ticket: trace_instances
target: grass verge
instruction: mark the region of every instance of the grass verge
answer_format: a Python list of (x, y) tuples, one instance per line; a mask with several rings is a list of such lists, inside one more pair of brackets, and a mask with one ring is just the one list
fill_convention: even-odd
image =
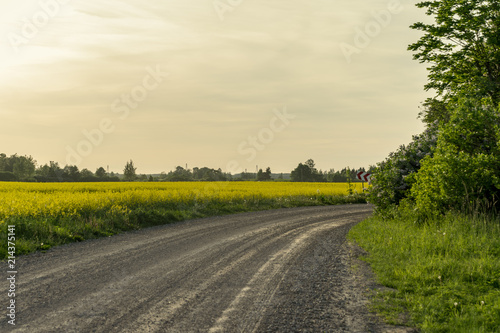
[[(177, 222), (189, 219), (223, 215), (244, 212), (293, 207), (343, 204), (366, 203), (366, 198), (364, 194), (342, 195), (319, 195), (267, 198), (255, 197), (238, 200), (209, 199), (204, 201), (174, 202), (156, 205), (131, 207), (124, 211), (116, 210), (91, 212), (84, 216), (72, 217), (39, 217), (35, 218), (11, 216), (0, 224), (0, 239), (7, 240), (8, 236), (8, 226), (15, 225), (16, 249), (16, 255), (27, 254), (39, 250), (46, 250), (54, 246), (101, 237), (110, 236), (124, 231), (135, 230), (147, 227)], [(8, 257), (7, 241), (1, 241), (0, 246), (0, 261)]]
[[(379, 283), (395, 290), (380, 292), (374, 297), (372, 304), (374, 310), (384, 316), (387, 321), (394, 324), (407, 324), (418, 327), (424, 332), (500, 332), (500, 218), (477, 216), (471, 217), (451, 213), (443, 218), (423, 224), (417, 224), (409, 213), (390, 220), (376, 216), (364, 221), (353, 228), (348, 237), (369, 253), (365, 260), (371, 264)], [(408, 313), (410, 318), (409, 322), (401, 322), (402, 314)]]

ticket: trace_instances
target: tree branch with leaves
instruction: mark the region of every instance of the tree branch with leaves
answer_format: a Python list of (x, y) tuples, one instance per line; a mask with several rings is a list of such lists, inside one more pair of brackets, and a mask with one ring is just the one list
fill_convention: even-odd
[(411, 28), (425, 33), (416, 43), (409, 45), (408, 49), (415, 52), (413, 58), (423, 63), (430, 63), (429, 74), (429, 81), (425, 86), (426, 90), (435, 89), (445, 103), (460, 94), (478, 97), (489, 96), (495, 107), (500, 103), (500, 4), (497, 0), (434, 0), (420, 2), (415, 6), (427, 9), (426, 14), (434, 17), (434, 23), (430, 24), (419, 22), (413, 24)]

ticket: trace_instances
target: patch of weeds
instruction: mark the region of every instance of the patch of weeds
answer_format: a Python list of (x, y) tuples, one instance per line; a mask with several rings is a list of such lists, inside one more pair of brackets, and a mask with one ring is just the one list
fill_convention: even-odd
[(451, 213), (444, 217), (425, 223), (416, 223), (410, 215), (396, 216), (390, 220), (376, 216), (365, 221), (352, 228), (349, 236), (370, 254), (365, 259), (372, 267), (381, 285), (397, 289), (393, 292), (383, 292), (373, 298), (373, 308), (391, 323), (400, 324), (400, 314), (408, 311), (412, 322), (426, 332), (500, 332), (500, 262), (499, 258), (500, 242), (500, 222), (497, 216), (468, 216)]

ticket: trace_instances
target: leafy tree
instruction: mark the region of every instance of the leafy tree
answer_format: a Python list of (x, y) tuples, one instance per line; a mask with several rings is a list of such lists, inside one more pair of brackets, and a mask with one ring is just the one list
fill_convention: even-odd
[(192, 172), (188, 169), (184, 169), (183, 167), (179, 166), (177, 166), (175, 171), (171, 171), (167, 176), (168, 180), (171, 181), (191, 181), (193, 180), (193, 176)]
[(127, 181), (133, 181), (137, 179), (136, 170), (137, 169), (134, 165), (133, 161), (131, 159), (130, 161), (126, 163), (124, 170), (124, 180)]
[(272, 179), (271, 175), (272, 177), (272, 173), (270, 167), (267, 167), (265, 173), (265, 177), (266, 179), (264, 180), (270, 180)]
[(430, 64), (426, 90), (435, 89), (439, 96), (426, 100), (419, 115), (427, 126), (427, 130), (407, 146), (402, 146), (376, 167), (370, 199), (381, 210), (397, 205), (405, 198), (414, 199), (419, 212), (429, 215), (451, 209), (460, 209), (475, 200), (492, 200), (497, 193), (498, 165), (498, 106), (500, 99), (500, 2), (488, 0), (430, 0), (421, 2), (416, 6), (427, 9), (427, 15), (433, 16), (435, 20), (432, 24), (416, 23), (411, 28), (424, 32), (423, 36), (415, 43), (409, 46), (409, 50), (414, 51), (414, 59)]
[(325, 181), (324, 176), (315, 168), (315, 164), (313, 160), (309, 158), (304, 164), (300, 163), (291, 173), (291, 180), (295, 182), (316, 182)]
[(79, 170), (77, 166), (73, 166), (67, 165), (63, 170), (63, 176), (65, 180), (70, 181), (76, 182), (80, 180), (81, 175)]
[(310, 169), (314, 171), (315, 169), (316, 171), (315, 167), (315, 163), (312, 159), (308, 159), (305, 163), (305, 165), (309, 167)]
[(299, 164), (291, 173), (291, 180), (294, 182), (304, 182), (313, 181), (313, 177), (312, 172), (309, 166), (305, 165), (306, 164), (299, 163)]
[(49, 173), (50, 169), (49, 165), (45, 164), (36, 169), (35, 173), (35, 177), (37, 180), (38, 181), (47, 181), (43, 179), (50, 177), (49, 176)]
[(95, 176), (98, 178), (105, 178), (107, 173), (105, 169), (102, 167), (98, 167), (100, 168), (96, 169)]
[(428, 98), (422, 105), (422, 109), (419, 113), (419, 117), (423, 122), (429, 126), (434, 125), (444, 124), (448, 122), (450, 118), (450, 112), (446, 103), (436, 98)]
[(332, 168), (328, 172), (327, 170), (326, 179), (329, 182), (340, 182), (342, 181), (340, 177), (340, 173)]
[(80, 180), (84, 182), (93, 182), (98, 180), (98, 179), (94, 174), (93, 172), (85, 168), (80, 171)]
[(225, 181), (231, 178), (230, 174), (224, 173), (223, 173), (221, 169), (214, 169), (206, 167), (198, 168), (199, 167), (194, 167), (191, 175), (191, 171), (190, 173), (190, 180), (213, 181)]
[(50, 161), (49, 168), (49, 177), (57, 179), (58, 181), (62, 181), (63, 179), (62, 174), (63, 176), (63, 169), (60, 167), (58, 162), (56, 162)]
[(500, 2), (496, 0), (429, 0), (418, 3), (417, 7), (427, 9), (426, 14), (435, 17), (435, 23), (427, 24), (418, 21), (410, 27), (425, 33), (416, 43), (409, 45), (409, 50), (415, 51), (414, 58), (422, 63), (430, 63), (428, 78), (429, 82), (425, 86), (426, 90), (435, 89), (446, 102), (461, 92), (466, 92), (470, 95), (482, 96), (489, 96), (495, 107), (500, 101)]
[(257, 173), (256, 178), (259, 182), (260, 181), (264, 180), (264, 173), (262, 169), (259, 169)]
[(0, 171), (11, 172), (13, 172), (13, 165), (18, 156), (17, 155), (17, 154), (12, 155), (9, 157), (5, 156), (7, 155), (3, 153), (1, 154), (0, 155)]
[(0, 153), (0, 172), (5, 171), (6, 171), (7, 159), (7, 157), (5, 153)]
[(40, 182), (60, 182), (64, 181), (63, 174), (64, 174), (63, 169), (61, 169), (58, 163), (52, 161), (48, 164), (46, 164), (36, 169), (35, 175), (35, 179)]
[(415, 178), (416, 183), (410, 192), (415, 199), (418, 211), (425, 216), (434, 215), (451, 209), (456, 210), (468, 209), (478, 202), (486, 202), (490, 204), (496, 202), (500, 187), (500, 128), (498, 120), (499, 110), (491, 106), (491, 101), (479, 101), (469, 98), (464, 98), (457, 103), (449, 123), (441, 126), (436, 151), (433, 157), (427, 157), (422, 162), (422, 167)]
[(23, 181), (31, 179), (35, 175), (36, 165), (36, 161), (30, 156), (19, 156), (15, 154), (8, 157), (3, 152), (0, 156), (0, 171), (9, 172), (15, 174), (17, 180)]
[(18, 179), (22, 181), (32, 179), (35, 174), (36, 165), (36, 161), (30, 156), (16, 156), (12, 164), (12, 171)]
[(271, 180), (271, 169), (268, 167), (264, 173), (262, 169), (260, 169), (258, 170), (256, 178), (259, 181), (267, 181)]

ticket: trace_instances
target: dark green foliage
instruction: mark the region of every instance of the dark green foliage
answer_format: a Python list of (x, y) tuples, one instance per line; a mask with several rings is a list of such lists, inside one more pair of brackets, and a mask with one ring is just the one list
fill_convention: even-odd
[(17, 181), (19, 180), (16, 175), (12, 172), (4, 171), (0, 171), (0, 181)]
[(336, 171), (333, 169), (332, 169), (328, 171), (326, 175), (326, 178), (328, 182), (347, 182), (347, 169), (343, 169), (342, 171)]
[(127, 181), (133, 181), (137, 179), (136, 170), (137, 169), (134, 165), (133, 161), (131, 159), (130, 161), (126, 163), (124, 170), (124, 180)]
[(105, 177), (106, 177), (107, 172), (106, 171), (103, 167), (100, 167), (96, 170), (95, 175), (96, 177), (101, 179)]
[(369, 201), (376, 205), (377, 211), (382, 211), (398, 205), (402, 199), (408, 197), (411, 188), (414, 182), (414, 177), (420, 168), (422, 159), (427, 156), (431, 157), (436, 146), (437, 138), (437, 126), (431, 126), (425, 130), (422, 134), (414, 136), (412, 142), (406, 146), (402, 145), (396, 152), (390, 154), (386, 160), (378, 164), (374, 172), (374, 176), (372, 179), (372, 187), (370, 191)]
[(42, 166), (41, 166), (36, 170), (36, 174), (35, 179), (39, 182), (60, 182), (64, 181), (63, 175), (64, 171), (60, 167), (58, 163), (56, 162), (51, 161), (50, 164), (46, 164)]
[(167, 180), (170, 181), (192, 181), (193, 179), (193, 175), (191, 171), (187, 169), (182, 168), (181, 166), (177, 166), (175, 171), (171, 171), (167, 176)]
[(244, 172), (242, 172), (238, 177), (233, 180), (240, 181), (254, 181), (256, 178), (257, 177), (256, 173)]
[[(77, 166), (74, 166), (68, 165), (64, 167), (62, 176), (66, 181), (77, 182), (81, 180), (81, 174)], [(88, 176), (88, 174), (85, 175)]]
[(193, 180), (212, 181), (224, 181), (229, 180), (231, 179), (231, 175), (226, 173), (223, 173), (221, 169), (214, 169), (206, 167), (199, 168), (197, 167), (193, 169)]
[[(230, 180), (231, 175), (223, 173), (221, 169), (213, 169), (206, 167), (198, 168), (200, 167), (195, 167), (191, 170), (180, 166), (177, 166), (175, 170), (170, 172), (159, 178), (164, 181), (223, 181)], [(252, 178), (255, 179), (255, 177)]]
[(450, 111), (449, 111), (446, 103), (435, 98), (429, 98), (422, 104), (423, 108), (421, 112), (419, 112), (419, 118), (425, 123), (429, 126), (435, 125), (444, 124), (448, 122), (450, 118)]
[(339, 171), (335, 171), (334, 169), (330, 169), (329, 171), (324, 173), (327, 182), (343, 182), (341, 183), (348, 182), (349, 177), (351, 182), (362, 182), (355, 177), (358, 172), (364, 172), (373, 173), (375, 166), (370, 166), (368, 171), (363, 167), (357, 169), (351, 168), (346, 167)]
[(7, 179), (12, 180), (31, 181), (35, 173), (36, 161), (30, 156), (19, 156), (16, 154), (7, 157), (6, 154), (0, 153), (0, 172), (6, 172), (13, 173), (16, 179)]
[(270, 181), (271, 179), (271, 169), (268, 167), (264, 173), (262, 169), (259, 169), (258, 173), (257, 174), (257, 181)]
[(291, 173), (291, 180), (295, 182), (318, 182), (325, 181), (324, 176), (315, 168), (315, 164), (313, 160), (309, 158), (304, 164), (300, 163)]

